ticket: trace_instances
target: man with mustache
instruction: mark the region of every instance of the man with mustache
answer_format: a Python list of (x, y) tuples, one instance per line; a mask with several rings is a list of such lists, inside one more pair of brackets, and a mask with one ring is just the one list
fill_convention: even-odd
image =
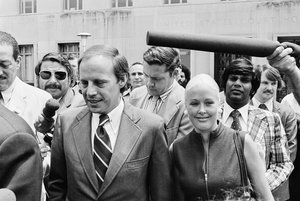
[(222, 78), (222, 83), (224, 87), (225, 99), (224, 103), (221, 108), (221, 120), (225, 125), (237, 130), (247, 131), (257, 145), (260, 152), (261, 158), (265, 161), (266, 169), (265, 175), (266, 177), (275, 199), (277, 198), (276, 190), (282, 183), (286, 181), (293, 169), (293, 165), (290, 159), (287, 144), (286, 135), (281, 123), (279, 115), (265, 110), (260, 109), (249, 104), (250, 99), (253, 97), (259, 87), (260, 83), (251, 61), (245, 58), (240, 58), (232, 61), (224, 71)]
[[(267, 65), (262, 66), (258, 66), (257, 71), (258, 78), (260, 79), (260, 85), (252, 100), (253, 105), (262, 109), (277, 113), (280, 116), (282, 124), (287, 136), (289, 151), (291, 160), (293, 163), (296, 157), (297, 145), (297, 122), (295, 114), (292, 109), (276, 101), (275, 96), (277, 89), (282, 89), (283, 81), (280, 74), (278, 70), (271, 66)], [(280, 200), (289, 200), (289, 183), (287, 179), (283, 184), (281, 184), (279, 188), (274, 192), (275, 197), (280, 197)]]
[(72, 107), (76, 107), (85, 105), (82, 95), (77, 92), (79, 91), (72, 89), (72, 87), (76, 79), (74, 73), (73, 69), (66, 57), (57, 53), (47, 53), (42, 59), (35, 68), (35, 74), (37, 75), (38, 83), (38, 87), (50, 93), (54, 99), (58, 100), (60, 104), (60, 107), (57, 112), (59, 114), (68, 108)]
[(175, 69), (180, 65), (180, 55), (178, 49), (166, 47), (151, 47), (143, 55), (144, 76), (146, 81), (146, 85), (137, 88), (131, 92), (129, 102), (135, 106), (157, 114), (163, 117), (167, 126), (166, 131), (169, 145), (176, 139), (188, 134), (192, 129), (192, 125), (189, 121), (184, 102), (184, 88), (177, 83), (174, 78)]

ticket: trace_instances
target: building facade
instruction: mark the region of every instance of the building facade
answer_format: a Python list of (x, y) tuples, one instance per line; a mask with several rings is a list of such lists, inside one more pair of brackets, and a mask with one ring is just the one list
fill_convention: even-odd
[[(300, 44), (300, 0), (275, 0), (271, 1), (257, 0), (125, 0), (0, 0), (1, 11), (0, 16), (0, 30), (11, 33), (19, 43), (23, 61), (19, 74), (20, 78), (28, 83), (35, 84), (34, 68), (38, 61), (48, 52), (62, 52), (66, 54), (74, 54), (79, 56), (83, 49), (94, 44), (107, 44), (117, 47), (127, 58), (130, 64), (137, 61), (141, 61), (143, 53), (148, 47), (146, 43), (146, 35), (147, 31), (173, 32), (194, 34), (216, 34), (230, 36), (249, 37), (277, 41), (292, 41)], [(202, 72), (212, 75), (218, 82), (220, 73), (228, 61), (236, 55), (190, 50), (181, 50), (182, 62), (191, 69), (192, 76)], [(252, 61), (256, 64), (266, 64), (266, 58), (251, 57)], [(83, 42), (78, 33), (90, 33), (83, 48)]]

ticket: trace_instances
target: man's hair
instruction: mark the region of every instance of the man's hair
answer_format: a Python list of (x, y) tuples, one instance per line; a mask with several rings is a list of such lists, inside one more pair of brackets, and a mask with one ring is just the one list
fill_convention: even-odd
[(233, 74), (238, 75), (251, 75), (252, 77), (251, 81), (252, 87), (250, 94), (250, 98), (252, 98), (256, 92), (259, 87), (260, 83), (252, 63), (251, 61), (243, 57), (241, 58), (235, 59), (231, 61), (229, 65), (225, 68), (222, 78), (222, 84), (224, 88), (225, 93), (226, 91), (226, 84), (228, 80), (229, 75)]
[(71, 66), (67, 58), (61, 54), (52, 52), (49, 53), (45, 55), (44, 56), (41, 61), (39, 61), (35, 68), (35, 73), (39, 78), (39, 75), (41, 68), (42, 63), (46, 61), (56, 62), (60, 64), (66, 68), (68, 75), (68, 76), (71, 80), (70, 86), (73, 86), (74, 84), (75, 79), (74, 74), (73, 68)]
[(174, 71), (177, 67), (181, 68), (180, 61), (180, 54), (179, 50), (175, 48), (165, 47), (151, 47), (144, 53), (143, 57), (144, 61), (148, 63), (150, 65), (164, 65), (165, 63), (167, 71), (171, 74), (169, 75), (172, 76)]
[(3, 45), (8, 45), (13, 47), (13, 56), (14, 60), (18, 60), (17, 59), (20, 54), (19, 48), (18, 44), (16, 40), (13, 36), (8, 33), (1, 31), (0, 32), (0, 44)]
[[(81, 57), (78, 62), (78, 68), (80, 68), (80, 63), (81, 65), (82, 60), (86, 60), (94, 56), (99, 56), (99, 55), (111, 58), (113, 63), (113, 67), (114, 73), (118, 81), (122, 80), (122, 81), (126, 82), (125, 77), (129, 78), (129, 69), (127, 60), (124, 56), (120, 55), (118, 49), (105, 45), (94, 45), (86, 50)], [(127, 89), (124, 87), (120, 89), (121, 94), (122, 93)]]
[(188, 67), (184, 65), (181, 65), (182, 69), (182, 71), (185, 75), (185, 79), (187, 80), (187, 84), (189, 82), (191, 73)]
[(277, 81), (279, 90), (283, 88), (281, 87), (284, 87), (284, 83), (281, 76), (279, 71), (275, 68), (269, 65), (265, 64), (261, 66), (257, 65), (255, 71), (256, 69), (257, 76), (259, 80), (260, 83), (261, 81), (261, 76), (264, 71), (265, 73), (265, 75), (267, 79), (274, 82)]

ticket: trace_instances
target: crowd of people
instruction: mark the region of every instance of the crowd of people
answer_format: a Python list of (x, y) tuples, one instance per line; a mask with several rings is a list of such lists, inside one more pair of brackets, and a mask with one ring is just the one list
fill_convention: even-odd
[[(256, 66), (246, 58), (233, 59), (222, 74), (222, 93), (216, 81), (209, 75), (201, 74), (192, 77), (188, 67), (181, 64), (179, 49), (167, 47), (151, 47), (145, 51), (141, 62), (136, 62), (129, 66), (127, 60), (116, 48), (105, 45), (94, 45), (87, 49), (79, 58), (69, 57), (53, 52), (47, 53), (35, 67), (37, 87), (26, 84), (16, 76), (21, 60), (17, 42), (13, 36), (0, 30), (0, 189), (10, 189), (18, 201), (72, 201), (93, 200), (152, 201), (234, 200), (296, 200), (300, 193), (296, 191), (300, 184), (297, 151), (297, 136), (300, 119), (300, 72), (293, 57), (289, 55), (294, 51), (285, 44), (280, 45), (267, 59), (269, 64)], [(276, 101), (276, 91), (284, 85), (280, 74), (287, 75), (292, 93), (286, 96), (281, 103)], [(48, 100), (55, 100), (59, 106), (57, 110), (47, 108)], [(49, 126), (46, 132), (42, 132), (38, 125), (48, 122)], [(50, 141), (46, 140), (44, 136), (51, 136)], [(0, 197), (6, 192), (0, 190)], [(50, 117), (46, 114), (53, 112)]]

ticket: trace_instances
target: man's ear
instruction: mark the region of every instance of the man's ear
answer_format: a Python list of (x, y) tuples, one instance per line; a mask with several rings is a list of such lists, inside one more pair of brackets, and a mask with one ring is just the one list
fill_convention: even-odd
[(128, 80), (128, 74), (124, 74), (121, 78), (120, 76), (119, 84), (120, 88), (123, 88), (126, 84)]
[(16, 60), (17, 68), (18, 69), (19, 69), (21, 65), (22, 57), (19, 55)]

